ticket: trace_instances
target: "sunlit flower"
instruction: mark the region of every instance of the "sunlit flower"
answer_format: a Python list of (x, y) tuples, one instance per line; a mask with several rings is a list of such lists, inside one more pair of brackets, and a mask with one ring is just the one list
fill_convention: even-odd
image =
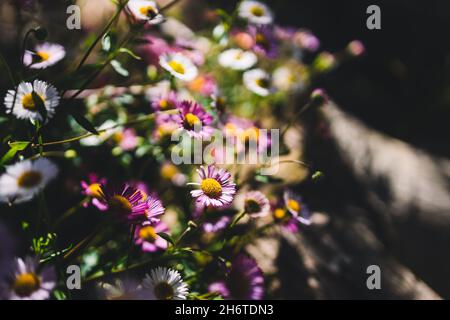
[(179, 111), (179, 114), (176, 115), (176, 119), (179, 125), (180, 129), (184, 130), (191, 137), (198, 139), (210, 137), (213, 132), (213, 128), (209, 126), (213, 120), (212, 116), (208, 113), (206, 111), (203, 106), (195, 102), (185, 100), (176, 104)]
[(144, 288), (149, 289), (152, 295), (150, 299), (153, 300), (186, 300), (188, 293), (188, 287), (186, 283), (184, 283), (182, 278), (179, 272), (175, 270), (162, 267), (158, 267), (150, 271), (150, 275), (147, 274), (143, 281)]
[(174, 109), (176, 108), (177, 96), (176, 92), (174, 91), (170, 91), (166, 93), (162, 93), (150, 97), (151, 105), (152, 109), (155, 111), (164, 111)]
[[(158, 197), (154, 194), (149, 194), (145, 200), (148, 206), (148, 208), (145, 213), (145, 219), (153, 223), (158, 223), (161, 221), (160, 220), (159, 216), (165, 213), (165, 209)], [(139, 219), (139, 215), (135, 215), (137, 216), (135, 217)]]
[(309, 210), (303, 202), (300, 196), (297, 195), (289, 190), (285, 190), (283, 197), (284, 203), (287, 209), (292, 215), (296, 219), (303, 224), (310, 225), (311, 223)]
[(277, 40), (272, 29), (267, 26), (250, 26), (249, 29), (250, 34), (253, 36), (254, 40), (253, 50), (258, 54), (265, 56), (272, 59), (277, 57), (278, 53), (278, 47)]
[(45, 107), (48, 119), (54, 116), (56, 107), (59, 106), (60, 98), (56, 89), (51, 85), (39, 80), (35, 80), (33, 83), (25, 82), (20, 83), (16, 91), (14, 90), (9, 90), (4, 101), (8, 113), (13, 113), (18, 119), (26, 119), (43, 121), (44, 117), (39, 111), (32, 94), (33, 92), (37, 94), (37, 98), (40, 98)]
[(255, 260), (245, 255), (238, 255), (232, 262), (231, 269), (225, 281), (216, 282), (211, 284), (209, 287), (209, 292), (219, 292), (224, 299), (244, 300), (259, 300), (263, 298), (264, 294), (264, 280), (262, 271), (258, 266)]
[(192, 191), (191, 192), (192, 197), (197, 198), (197, 202), (206, 206), (220, 207), (228, 205), (233, 201), (233, 197), (236, 192), (236, 186), (231, 177), (231, 174), (223, 168), (217, 168), (211, 165), (206, 168), (202, 165), (197, 171), (201, 179), (200, 188), (201, 189)]
[(243, 1), (240, 5), (238, 9), (238, 13), (240, 17), (245, 19), (249, 21), (250, 23), (262, 25), (269, 24), (273, 23), (273, 13), (266, 5), (262, 3), (257, 1), (247, 0), (248, 1)]
[(111, 212), (121, 219), (129, 221), (133, 223), (146, 220), (147, 214), (149, 209), (149, 205), (146, 200), (146, 195), (139, 190), (127, 184), (119, 188), (108, 185), (106, 187), (102, 186), (101, 190), (102, 194), (101, 202), (107, 206), (107, 210)]
[(167, 53), (160, 56), (159, 62), (162, 68), (166, 70), (175, 77), (183, 81), (191, 81), (195, 79), (198, 74), (198, 70), (191, 60), (185, 56), (179, 53)]
[(157, 234), (163, 232), (165, 233), (169, 230), (167, 226), (164, 222), (160, 222), (153, 224), (147, 221), (136, 227), (134, 238), (135, 244), (141, 247), (142, 251), (147, 252), (154, 252), (160, 250), (165, 250), (168, 246), (167, 241)]
[(55, 178), (58, 172), (56, 165), (46, 158), (39, 158), (36, 160), (26, 160), (6, 167), (6, 171), (0, 178), (0, 201), (7, 202), (12, 202), (19, 203), (28, 201), (45, 188), (48, 183)]
[(266, 96), (270, 94), (270, 78), (269, 74), (265, 71), (261, 69), (251, 69), (253, 70), (246, 71), (243, 75), (243, 82), (247, 89), (260, 96)]
[(157, 4), (155, 1), (141, 0), (130, 0), (127, 5), (127, 7), (129, 10), (137, 20), (153, 25), (162, 23), (164, 21), (164, 17), (160, 12)]
[(285, 91), (293, 90), (297, 90), (303, 87), (303, 81), (299, 76), (297, 72), (288, 66), (282, 66), (274, 70), (272, 77), (273, 84), (277, 89)]
[(35, 69), (44, 69), (56, 64), (65, 57), (66, 53), (64, 47), (58, 44), (49, 43), (37, 44), (34, 51), (27, 50), (24, 55), (24, 65), (30, 68)]
[(82, 193), (87, 196), (91, 198), (92, 204), (100, 210), (103, 211), (107, 210), (107, 205), (101, 202), (102, 196), (102, 185), (105, 185), (107, 181), (106, 178), (99, 178), (97, 174), (91, 173), (88, 177), (88, 181), (81, 181)]
[(245, 194), (243, 201), (243, 208), (247, 214), (254, 218), (267, 216), (270, 212), (270, 205), (269, 201), (265, 195), (259, 191), (250, 191)]
[(20, 258), (16, 258), (13, 269), (13, 273), (6, 283), (3, 283), (1, 287), (1, 295), (2, 299), (11, 300), (45, 300), (49, 298), (52, 291), (56, 284), (56, 278), (53, 270), (51, 267), (45, 266), (38, 272), (38, 263), (36, 259), (30, 258), (26, 258), (25, 261)]
[(299, 228), (298, 229), (299, 220), (292, 215), (286, 208), (284, 208), (278, 207), (280, 208), (275, 208), (273, 211), (273, 217), (276, 222), (280, 223), (283, 228), (289, 232), (294, 233), (298, 232)]
[(254, 53), (249, 51), (245, 51), (241, 49), (228, 49), (221, 53), (218, 58), (219, 64), (225, 67), (230, 68), (236, 70), (245, 70), (250, 68), (255, 65), (257, 61), (257, 57)]
[(199, 76), (189, 83), (188, 88), (194, 92), (197, 92), (204, 96), (210, 96), (216, 94), (218, 89), (217, 88), (217, 84), (213, 76), (209, 75), (201, 75)]

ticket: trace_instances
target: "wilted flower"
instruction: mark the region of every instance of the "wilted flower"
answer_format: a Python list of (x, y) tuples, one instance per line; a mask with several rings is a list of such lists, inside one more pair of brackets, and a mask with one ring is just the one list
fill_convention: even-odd
[(233, 197), (236, 192), (236, 184), (232, 181), (230, 173), (224, 169), (220, 169), (211, 165), (206, 168), (202, 165), (197, 171), (201, 179), (200, 188), (201, 189), (192, 191), (191, 192), (192, 197), (197, 198), (197, 202), (206, 206), (220, 207), (229, 205), (233, 201)]
[(137, 226), (134, 237), (135, 244), (141, 247), (142, 251), (147, 252), (154, 252), (160, 250), (165, 250), (168, 245), (167, 241), (157, 234), (165, 231), (166, 232), (169, 230), (167, 226), (164, 222), (158, 222), (154, 224), (147, 221)]
[(238, 9), (238, 13), (240, 17), (245, 19), (249, 22), (255, 24), (261, 25), (270, 24), (273, 22), (273, 15), (271, 10), (264, 4), (260, 2), (256, 1), (246, 0), (248, 1), (243, 1), (240, 5)]
[(13, 275), (4, 283), (0, 287), (2, 299), (11, 300), (45, 300), (49, 298), (52, 291), (56, 284), (56, 278), (52, 267), (44, 266), (41, 271), (38, 271), (38, 265), (37, 260), (29, 257), (27, 257), (24, 262), (21, 258), (17, 258), (13, 267)]
[(30, 68), (35, 69), (44, 69), (56, 64), (65, 57), (66, 53), (64, 47), (58, 44), (48, 43), (42, 43), (44, 44), (39, 44), (35, 47), (34, 51), (27, 50), (24, 55), (24, 65)]
[(257, 56), (253, 53), (249, 51), (245, 51), (241, 49), (228, 49), (221, 53), (218, 58), (219, 64), (225, 67), (230, 68), (236, 70), (245, 70), (250, 68), (256, 64), (257, 60)]
[[(53, 86), (43, 81), (36, 80), (32, 83), (26, 82), (21, 82), (16, 90), (9, 90), (4, 100), (7, 111), (14, 114), (19, 119), (26, 119), (43, 121), (44, 117), (35, 102), (35, 99), (40, 99), (46, 109), (47, 119), (51, 118), (55, 113), (55, 108), (59, 105), (60, 99), (58, 92)], [(33, 93), (35, 93), (36, 97), (33, 97)]]
[(192, 62), (190, 59), (180, 53), (167, 53), (160, 56), (159, 62), (162, 68), (166, 70), (172, 75), (177, 78), (183, 81), (191, 81), (195, 79), (198, 74), (198, 70), (196, 66)]
[(253, 259), (245, 255), (238, 255), (232, 262), (231, 269), (228, 275), (224, 281), (212, 283), (209, 287), (209, 292), (219, 292), (221, 296), (227, 299), (246, 300), (259, 300), (263, 298), (264, 294), (264, 281), (263, 274), (261, 270)]
[(150, 275), (147, 274), (143, 281), (144, 288), (148, 289), (152, 295), (150, 299), (153, 300), (186, 300), (188, 293), (188, 286), (184, 283), (182, 278), (179, 272), (175, 270), (163, 267), (158, 267), (155, 269), (151, 270)]
[(36, 160), (26, 160), (6, 167), (6, 171), (0, 178), (0, 201), (7, 202), (12, 202), (19, 203), (28, 201), (45, 188), (48, 183), (55, 178), (58, 172), (56, 165), (46, 158), (40, 158)]
[(244, 84), (249, 90), (256, 94), (260, 96), (266, 96), (270, 94), (270, 78), (269, 74), (265, 71), (261, 69), (254, 69), (247, 71), (243, 74), (243, 78)]

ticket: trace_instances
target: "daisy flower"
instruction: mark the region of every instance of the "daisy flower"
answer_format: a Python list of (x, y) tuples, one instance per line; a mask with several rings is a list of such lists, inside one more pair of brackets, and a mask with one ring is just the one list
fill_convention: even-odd
[(298, 228), (299, 220), (294, 217), (293, 216), (286, 208), (277, 208), (273, 210), (273, 217), (275, 221), (280, 222), (282, 227), (289, 232), (293, 233), (297, 233), (299, 229)]
[(144, 193), (137, 189), (127, 184), (120, 188), (106, 186), (101, 188), (102, 203), (106, 205), (108, 210), (119, 217), (121, 219), (127, 220), (133, 223), (140, 221), (145, 220), (149, 209), (149, 205), (146, 200)]
[(152, 109), (156, 112), (157, 111), (163, 111), (175, 109), (177, 100), (177, 95), (175, 91), (169, 91), (169, 92), (156, 95), (150, 97), (151, 105)]
[(38, 271), (38, 265), (37, 260), (27, 257), (25, 261), (20, 258), (16, 258), (14, 265), (12, 276), (8, 280), (1, 288), (2, 292), (1, 295), (3, 299), (12, 300), (44, 300), (49, 298), (52, 290), (56, 284), (56, 278), (53, 269), (47, 266), (43, 267), (41, 271)]
[(153, 139), (157, 141), (166, 140), (170, 141), (172, 135), (175, 131), (179, 130), (180, 127), (178, 123), (178, 115), (173, 115), (161, 113), (157, 113), (155, 120), (155, 128), (152, 135)]
[(27, 50), (24, 55), (24, 59), (23, 61), (24, 65), (32, 69), (44, 69), (54, 65), (64, 58), (66, 54), (64, 47), (58, 44), (50, 43), (37, 44), (34, 51)]
[(262, 271), (258, 266), (255, 260), (245, 255), (238, 255), (232, 262), (230, 271), (225, 281), (216, 282), (211, 284), (209, 287), (209, 292), (219, 292), (224, 299), (247, 300), (259, 300), (263, 298), (264, 294), (264, 280)]
[(229, 68), (236, 70), (246, 70), (254, 66), (257, 62), (257, 56), (252, 52), (236, 48), (237, 49), (228, 49), (221, 53), (218, 57), (218, 61), (221, 66)]
[(141, 247), (142, 251), (147, 252), (154, 252), (160, 250), (165, 250), (168, 246), (168, 242), (157, 234), (161, 232), (166, 232), (169, 230), (166, 224), (162, 222), (157, 223), (153, 225), (147, 221), (137, 226), (135, 231), (134, 240), (136, 245)]
[(188, 286), (184, 283), (182, 278), (179, 272), (175, 270), (163, 267), (158, 267), (155, 269), (151, 270), (150, 275), (147, 274), (143, 281), (143, 287), (150, 290), (152, 295), (151, 300), (186, 300), (188, 293)]
[(198, 139), (211, 137), (214, 129), (209, 126), (213, 121), (213, 117), (205, 111), (202, 105), (195, 102), (185, 100), (176, 104), (179, 111), (179, 114), (175, 116), (181, 130), (185, 130), (190, 137)]
[(111, 283), (100, 283), (100, 294), (104, 299), (109, 300), (148, 300), (151, 295), (149, 291), (143, 288), (136, 280), (128, 278), (123, 279), (116, 279)]
[(198, 70), (191, 60), (185, 56), (179, 53), (168, 53), (160, 55), (159, 62), (160, 66), (166, 70), (172, 75), (177, 78), (183, 81), (191, 81), (195, 79), (198, 74)]
[(40, 97), (44, 104), (47, 112), (47, 119), (51, 118), (55, 113), (55, 109), (59, 105), (60, 99), (58, 92), (53, 86), (43, 81), (36, 80), (32, 83), (26, 82), (21, 82), (16, 90), (9, 90), (4, 100), (7, 112), (12, 113), (19, 119), (29, 119), (35, 121), (43, 121), (43, 117), (40, 113), (37, 106), (35, 105), (32, 93), (35, 92)]
[(243, 1), (240, 5), (238, 9), (238, 15), (242, 18), (247, 20), (251, 23), (261, 25), (271, 24), (273, 21), (273, 14), (271, 10), (264, 4), (260, 2), (256, 1), (246, 0), (248, 1)]
[(266, 196), (259, 191), (250, 191), (245, 194), (243, 203), (244, 209), (247, 214), (254, 218), (267, 216), (270, 212), (270, 205), (269, 201)]
[(0, 178), (0, 201), (7, 202), (12, 202), (19, 203), (29, 201), (37, 194), (46, 187), (47, 184), (57, 176), (58, 170), (55, 164), (45, 158), (39, 158), (36, 160), (26, 160), (6, 167), (6, 171)]
[(271, 27), (265, 26), (250, 26), (249, 29), (250, 34), (253, 36), (254, 40), (253, 50), (258, 54), (265, 56), (272, 59), (277, 57), (278, 53), (278, 45), (273, 31)]
[(141, 0), (130, 0), (127, 5), (128, 9), (135, 18), (139, 21), (147, 23), (153, 25), (163, 23), (164, 19), (163, 15), (160, 12), (157, 4), (155, 1)]
[[(88, 177), (88, 181), (81, 181), (82, 194), (83, 194), (91, 198), (92, 204), (100, 210), (103, 211), (107, 210), (108, 206), (101, 202), (102, 196), (102, 185), (105, 185), (107, 181), (105, 178), (99, 178), (97, 174), (91, 173)], [(87, 205), (89, 203), (86, 203), (86, 207)]]
[(302, 80), (290, 67), (286, 66), (281, 66), (274, 70), (273, 75), (273, 84), (277, 89), (285, 91), (293, 90), (297, 90), (303, 88), (304, 84)]
[(160, 169), (160, 173), (161, 177), (162, 178), (169, 181), (175, 185), (176, 186), (181, 186), (185, 184), (186, 182), (186, 176), (180, 171), (178, 167), (171, 163), (172, 162), (166, 161), (168, 162), (163, 163)]
[[(148, 195), (145, 200), (146, 204), (147, 202), (148, 208), (145, 213), (145, 219), (153, 223), (159, 223), (160, 221), (159, 216), (163, 214), (164, 214), (165, 210), (164, 205), (163, 207), (162, 203), (156, 195)], [(136, 218), (139, 218), (139, 215), (136, 215)]]
[(270, 78), (269, 74), (265, 71), (261, 69), (251, 69), (253, 70), (246, 71), (243, 75), (243, 80), (244, 84), (247, 88), (247, 89), (260, 96), (266, 96), (270, 94)]
[(191, 191), (191, 196), (197, 199), (197, 202), (205, 206), (220, 207), (226, 206), (232, 203), (236, 190), (236, 185), (231, 178), (231, 174), (224, 169), (219, 169), (212, 165), (211, 165), (206, 168), (202, 165), (197, 171), (201, 179), (200, 189), (198, 190)]
[(303, 224), (307, 225), (311, 225), (310, 214), (308, 208), (304, 204), (300, 196), (297, 195), (290, 190), (286, 190), (283, 195), (284, 203), (286, 208), (292, 215), (296, 219)]

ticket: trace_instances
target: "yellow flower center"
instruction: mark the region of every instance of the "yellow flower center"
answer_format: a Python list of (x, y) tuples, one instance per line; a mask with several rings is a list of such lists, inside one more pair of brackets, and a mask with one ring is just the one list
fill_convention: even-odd
[(35, 187), (40, 184), (43, 178), (42, 174), (40, 172), (36, 171), (29, 171), (22, 173), (18, 179), (18, 186), (24, 188), (31, 188)]
[(151, 226), (143, 226), (139, 231), (139, 236), (140, 238), (149, 242), (155, 242), (156, 238), (157, 240), (157, 235), (154, 228)]
[(286, 210), (279, 208), (278, 208), (274, 211), (274, 215), (275, 219), (280, 220), (284, 219), (287, 215), (287, 214)]
[(201, 183), (201, 190), (203, 191), (205, 195), (211, 198), (218, 198), (222, 193), (222, 187), (218, 181), (212, 178), (205, 178)]
[(12, 287), (13, 291), (19, 296), (21, 297), (25, 297), (29, 296), (34, 292), (39, 289), (41, 282), (37, 275), (33, 273), (23, 273), (25, 274), (21, 274), (16, 277)]
[(161, 176), (165, 179), (169, 180), (173, 178), (175, 175), (179, 173), (179, 171), (177, 167), (175, 165), (171, 164), (166, 164), (162, 166), (161, 171)]
[(245, 202), (244, 208), (245, 212), (250, 214), (259, 212), (261, 210), (261, 206), (260, 205), (256, 200), (252, 199), (247, 199)]
[(42, 51), (37, 52), (36, 54), (39, 58), (41, 62), (46, 61), (50, 58), (50, 54), (46, 52)]
[(181, 74), (185, 74), (185, 69), (183, 65), (177, 61), (173, 60), (171, 60), (168, 64), (175, 72)]
[(287, 204), (288, 208), (289, 208), (295, 211), (295, 212), (299, 212), (301, 208), (301, 205), (297, 201), (293, 199), (289, 199), (287, 202)]
[(269, 79), (263, 78), (259, 78), (261, 79), (257, 79), (256, 82), (257, 85), (262, 88), (268, 88), (270, 84), (268, 80)]
[(95, 184), (91, 184), (88, 188), (88, 191), (91, 195), (92, 197), (99, 198), (101, 197), (103, 193), (102, 190), (101, 185), (98, 183), (93, 183)]
[(158, 300), (172, 300), (175, 292), (174, 291), (173, 287), (169, 284), (165, 282), (159, 282), (154, 288), (154, 293)]
[(263, 8), (259, 6), (253, 6), (250, 10), (250, 11), (254, 16), (259, 17), (263, 16), (264, 14), (265, 13)]
[(157, 11), (154, 7), (150, 6), (144, 6), (139, 8), (140, 13), (150, 18), (154, 18), (158, 13)]
[(112, 197), (111, 198), (108, 202), (109, 207), (112, 212), (120, 214), (127, 214), (131, 212), (132, 210), (132, 206), (128, 200), (124, 197), (119, 195), (116, 195)]
[(201, 124), (201, 120), (195, 115), (191, 113), (187, 113), (185, 116), (185, 123), (189, 128), (193, 128), (196, 124), (197, 125)]
[[(29, 94), (24, 95), (22, 99), (22, 105), (24, 109), (31, 111), (37, 111), (37, 109), (33, 99), (32, 93), (27, 93)], [(39, 94), (39, 96), (44, 103), (45, 103), (45, 99), (41, 96)]]

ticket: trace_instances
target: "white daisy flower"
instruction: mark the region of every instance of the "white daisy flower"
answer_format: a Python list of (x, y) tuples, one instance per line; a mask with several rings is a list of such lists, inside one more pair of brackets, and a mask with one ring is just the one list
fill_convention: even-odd
[(27, 50), (24, 55), (24, 65), (30, 68), (35, 69), (44, 69), (56, 64), (65, 57), (66, 53), (64, 47), (58, 44), (48, 43), (42, 43), (44, 44), (39, 44), (35, 47), (34, 51)]
[(9, 90), (4, 100), (7, 111), (14, 114), (19, 119), (29, 119), (33, 121), (43, 121), (43, 117), (39, 112), (32, 95), (33, 91), (41, 98), (47, 111), (47, 119), (51, 118), (55, 113), (55, 109), (59, 105), (60, 99), (58, 92), (55, 87), (43, 81), (35, 80), (33, 83), (25, 82), (20, 83), (16, 91), (14, 90)]
[(157, 4), (155, 1), (141, 0), (130, 0), (127, 5), (129, 10), (137, 20), (148, 23), (153, 25), (163, 23), (164, 19), (163, 15), (160, 12)]
[(247, 1), (243, 1), (240, 5), (238, 9), (238, 13), (240, 17), (249, 21), (250, 23), (262, 25), (271, 24), (273, 21), (273, 14), (271, 10), (264, 4), (260, 2), (256, 1), (249, 0)]
[(247, 71), (243, 74), (243, 78), (244, 84), (248, 89), (256, 94), (261, 96), (265, 96), (269, 95), (270, 91), (270, 78), (269, 74), (265, 71), (261, 69), (254, 69)]
[(244, 70), (248, 69), (256, 64), (257, 60), (257, 56), (253, 52), (247, 51), (240, 49), (228, 49), (221, 53), (218, 58), (219, 64), (223, 66), (223, 67), (227, 67), (236, 70)]
[(150, 292), (154, 295), (152, 300), (186, 300), (188, 293), (188, 289), (187, 284), (184, 283), (182, 278), (179, 272), (175, 270), (163, 267), (159, 267), (150, 271), (150, 275), (147, 274), (143, 281), (144, 288), (150, 289)]
[(191, 60), (185, 56), (179, 53), (167, 53), (160, 56), (159, 62), (162, 68), (163, 68), (169, 72), (174, 76), (179, 79), (185, 81), (191, 81), (195, 79), (198, 74), (198, 70)]
[(273, 72), (273, 85), (278, 89), (285, 91), (294, 90), (299, 89), (303, 87), (303, 83), (300, 77), (290, 68), (286, 66), (282, 66), (278, 68)]
[(39, 192), (44, 189), (49, 182), (57, 176), (58, 170), (55, 164), (45, 158), (39, 158), (36, 160), (26, 160), (6, 167), (6, 172), (0, 176), (0, 201), (5, 202), (12, 202), (19, 203), (29, 201)]

